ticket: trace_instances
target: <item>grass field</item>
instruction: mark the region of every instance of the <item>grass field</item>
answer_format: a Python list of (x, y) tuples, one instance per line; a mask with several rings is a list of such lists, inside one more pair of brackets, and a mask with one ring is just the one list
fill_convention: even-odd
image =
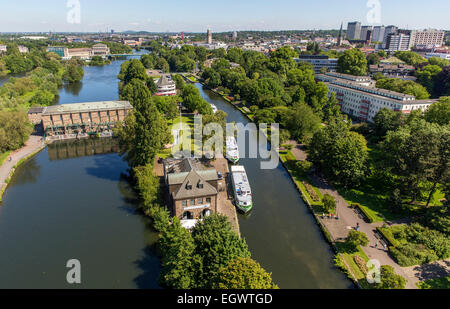
[(9, 151), (5, 152), (0, 154), (0, 164), (1, 166), (6, 159), (7, 159), (11, 152)]

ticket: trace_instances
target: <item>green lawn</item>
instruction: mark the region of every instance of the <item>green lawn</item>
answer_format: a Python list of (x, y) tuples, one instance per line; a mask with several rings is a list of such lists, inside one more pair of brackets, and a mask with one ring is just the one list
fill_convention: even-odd
[(450, 289), (450, 277), (443, 277), (445, 278), (432, 279), (417, 283), (417, 286), (421, 289)]
[(358, 250), (356, 251), (346, 243), (342, 242), (337, 242), (336, 245), (338, 252), (343, 258), (358, 282), (363, 288), (367, 289), (371, 288), (370, 284), (367, 282), (365, 274), (354, 260), (355, 256), (361, 257), (367, 263), (369, 259), (362, 249), (358, 245)]
[[(279, 153), (281, 159), (283, 163), (285, 163), (286, 167), (289, 171), (294, 181), (300, 189), (310, 205), (313, 207), (314, 212), (319, 214), (323, 213), (322, 202), (323, 195), (318, 188), (313, 185), (310, 179), (306, 176), (299, 172), (295, 165), (297, 161), (291, 151), (287, 150), (281, 150)], [(321, 201), (314, 201), (303, 183), (306, 183), (310, 185), (316, 193), (320, 200)]]
[(0, 156), (0, 165), (4, 164), (3, 163), (8, 157), (10, 155), (11, 151), (6, 151), (8, 152), (1, 153)]

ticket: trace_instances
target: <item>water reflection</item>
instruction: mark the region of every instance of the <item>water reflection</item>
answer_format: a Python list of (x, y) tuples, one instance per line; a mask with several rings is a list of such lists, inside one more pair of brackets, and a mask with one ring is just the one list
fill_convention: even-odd
[(23, 163), (23, 168), (20, 168), (20, 172), (14, 174), (14, 176), (11, 180), (10, 185), (15, 185), (34, 184), (40, 176), (41, 172), (41, 166), (37, 163), (35, 158), (32, 158)]
[(48, 153), (50, 161), (57, 160), (62, 160), (87, 156), (91, 156), (105, 154), (116, 153), (119, 151), (119, 147), (118, 140), (113, 138), (104, 138), (100, 139), (96, 138), (91, 138), (89, 139), (74, 140), (64, 141), (57, 141), (53, 143), (48, 146)]
[(78, 96), (80, 93), (83, 87), (83, 83), (81, 82), (75, 82), (77, 83), (65, 84), (64, 86), (64, 90), (74, 96)]

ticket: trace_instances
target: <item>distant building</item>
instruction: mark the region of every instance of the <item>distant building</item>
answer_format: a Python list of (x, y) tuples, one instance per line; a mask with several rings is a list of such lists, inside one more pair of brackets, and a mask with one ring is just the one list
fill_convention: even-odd
[(411, 46), (411, 35), (406, 32), (407, 31), (402, 32), (398, 31), (400, 32), (392, 33), (388, 34), (386, 39), (385, 46), (384, 50), (385, 49), (390, 52), (402, 51), (406, 51), (410, 50)]
[(441, 30), (427, 29), (429, 30), (426, 30), (412, 31), (411, 47), (418, 46), (416, 47), (421, 47), (430, 48), (439, 47), (443, 46), (445, 35), (445, 31)]
[(377, 113), (383, 108), (385, 108), (406, 114), (408, 114), (415, 110), (425, 111), (430, 106), (438, 100), (416, 100), (415, 96), (377, 88), (372, 85), (371, 78), (367, 76), (356, 76), (334, 73), (317, 74), (316, 79), (325, 83), (329, 89), (329, 96), (334, 93), (341, 107), (342, 112), (347, 114), (362, 121), (372, 122)]
[(372, 36), (373, 27), (371, 26), (362, 26), (361, 28), (360, 35), (359, 39), (365, 41), (370, 41)]
[(166, 75), (164, 75), (156, 82), (157, 90), (156, 95), (159, 96), (172, 96), (177, 94), (176, 90), (176, 86), (175, 82)]
[(396, 33), (398, 31), (398, 27), (394, 26), (395, 25), (390, 25), (385, 28), (384, 34), (382, 42), (382, 48), (385, 49), (386, 49), (386, 43), (388, 35), (392, 33)]
[(435, 57), (443, 59), (450, 60), (450, 51), (449, 51), (445, 53), (438, 52), (434, 52), (426, 53), (425, 56), (426, 59), (431, 59), (429, 58)]
[(232, 35), (232, 39), (235, 40), (237, 40), (238, 36), (238, 35), (237, 31), (234, 31)]
[(110, 54), (110, 50), (108, 46), (105, 44), (95, 44), (92, 48), (93, 56), (100, 56), (104, 58), (108, 55)]
[(383, 42), (386, 29), (384, 26), (375, 26), (373, 29), (372, 38), (372, 42), (378, 42), (382, 43)]
[(360, 40), (361, 34), (361, 23), (359, 22), (350, 22), (352, 23), (348, 23), (347, 32), (347, 36), (349, 40)]
[(18, 47), (19, 52), (22, 53), (29, 53), (29, 51), (28, 47), (20, 45)]
[(7, 51), (7, 46), (5, 45), (0, 45), (0, 53), (6, 53)]
[(69, 51), (67, 47), (61, 46), (48, 46), (46, 50), (47, 52), (51, 52), (57, 54), (62, 58), (67, 58), (69, 54)]
[(341, 25), (337, 41), (337, 46), (341, 46), (344, 38), (343, 37), (343, 23), (341, 23)]
[(209, 44), (213, 44), (213, 37), (212, 32), (209, 28), (207, 31), (207, 36), (206, 43)]
[(79, 58), (83, 60), (87, 60), (92, 58), (93, 54), (93, 50), (90, 48), (75, 48), (71, 49), (68, 49), (68, 54), (67, 58), (71, 59), (71, 58), (75, 57)]
[(379, 63), (381, 64), (370, 65), (369, 67), (369, 71), (371, 75), (373, 75), (377, 73), (380, 73), (386, 76), (393, 77), (406, 76), (410, 74), (415, 71), (415, 67), (413, 66), (408, 65), (404, 64), (395, 64)]
[(198, 159), (184, 158), (186, 159), (170, 159), (164, 160), (164, 177), (168, 195), (169, 197), (172, 216), (179, 218), (183, 227), (190, 229), (194, 227), (198, 221), (218, 212), (218, 206), (219, 178), (216, 169), (206, 169)]
[(337, 68), (338, 59), (330, 59), (328, 56), (324, 55), (301, 55), (297, 58), (293, 58), (298, 62), (306, 62), (311, 64), (314, 66), (314, 70), (316, 74), (327, 72), (327, 71), (334, 72), (338, 69)]
[(141, 46), (143, 42), (143, 39), (141, 38), (136, 39), (138, 40), (133, 39), (133, 40), (124, 39), (123, 42), (124, 45), (129, 45), (127, 46), (134, 47)]

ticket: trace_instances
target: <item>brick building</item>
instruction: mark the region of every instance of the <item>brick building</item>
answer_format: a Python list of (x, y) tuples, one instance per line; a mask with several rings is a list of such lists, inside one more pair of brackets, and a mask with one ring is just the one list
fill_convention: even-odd
[(194, 227), (197, 221), (212, 214), (217, 213), (217, 209), (219, 185), (218, 183), (219, 179), (216, 169), (207, 169), (198, 159), (185, 158), (187, 159), (168, 159), (164, 161), (164, 177), (169, 196), (170, 208), (173, 216), (178, 218), (182, 221), (182, 225), (188, 228)]

